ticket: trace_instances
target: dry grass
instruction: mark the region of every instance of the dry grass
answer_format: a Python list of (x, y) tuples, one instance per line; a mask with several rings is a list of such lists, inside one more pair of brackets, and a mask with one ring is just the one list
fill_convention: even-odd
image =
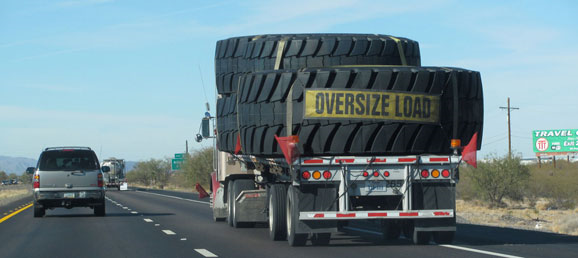
[(543, 210), (536, 208), (540, 203), (547, 202), (547, 200), (539, 200), (534, 208), (529, 205), (523, 203), (509, 204), (507, 208), (490, 208), (482, 202), (458, 200), (456, 203), (456, 211), (457, 215), (472, 224), (486, 225), (500, 227), (505, 227), (550, 232), (573, 235), (578, 235), (578, 217), (576, 216), (578, 209), (572, 210)]
[(32, 190), (30, 185), (16, 185), (12, 186), (4, 186), (0, 187), (0, 206), (3, 206), (14, 201), (22, 199), (27, 197), (31, 197), (32, 195)]

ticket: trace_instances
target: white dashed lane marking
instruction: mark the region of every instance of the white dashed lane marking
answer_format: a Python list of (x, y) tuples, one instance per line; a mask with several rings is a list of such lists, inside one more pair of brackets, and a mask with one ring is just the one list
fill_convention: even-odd
[(154, 221), (152, 220), (147, 218), (145, 219), (144, 220), (144, 221), (149, 223)]
[(205, 249), (193, 249), (197, 252), (205, 257), (218, 257), (218, 256), (209, 251)]
[(138, 212), (134, 211), (132, 211), (131, 214), (138, 214)]
[(165, 234), (170, 235), (176, 235), (176, 233), (170, 230), (162, 230)]

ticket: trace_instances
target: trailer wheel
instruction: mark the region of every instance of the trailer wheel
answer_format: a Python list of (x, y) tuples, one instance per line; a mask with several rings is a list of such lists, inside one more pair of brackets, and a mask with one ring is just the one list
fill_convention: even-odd
[(279, 184), (272, 184), (269, 190), (269, 235), (271, 239), (275, 241), (284, 240), (287, 238), (286, 212), (287, 192), (285, 185)]
[(397, 223), (393, 221), (382, 220), (381, 223), (381, 227), (383, 235), (384, 240), (393, 240), (398, 239), (401, 234), (401, 226)]
[(433, 233), (433, 237), (434, 241), (438, 244), (451, 244), (453, 241), (455, 233), (455, 231), (438, 231)]
[(232, 218), (233, 223), (233, 227), (237, 228), (250, 227), (254, 226), (256, 224), (253, 222), (238, 222), (238, 215), (237, 217), (238, 210), (236, 202), (236, 198), (242, 191), (247, 190), (253, 190), (255, 189), (255, 185), (253, 180), (249, 179), (238, 179), (233, 182), (233, 195), (232, 199), (233, 213), (233, 220)]
[(312, 245), (319, 246), (325, 246), (329, 245), (331, 237), (331, 233), (314, 233), (311, 238)]
[(288, 190), (287, 197), (286, 215), (287, 225), (287, 239), (290, 246), (305, 246), (307, 239), (307, 234), (300, 234), (296, 233), (297, 224), (300, 222), (298, 217), (299, 211), (298, 212), (299, 203), (297, 191), (294, 186), (290, 186)]
[(233, 205), (235, 197), (234, 198), (233, 189), (233, 185), (234, 181), (233, 180), (229, 180), (227, 184), (227, 204), (228, 208), (227, 219), (229, 226), (233, 227), (234, 216), (233, 209)]
[(431, 238), (431, 232), (423, 231), (416, 231), (414, 228), (413, 237), (413, 243), (417, 245), (424, 245), (428, 244)]

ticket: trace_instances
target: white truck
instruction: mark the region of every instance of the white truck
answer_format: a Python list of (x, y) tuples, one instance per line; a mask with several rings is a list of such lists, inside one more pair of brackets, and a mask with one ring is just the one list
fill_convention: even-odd
[(107, 188), (112, 188), (112, 187), (116, 188), (120, 190), (121, 185), (126, 182), (125, 162), (124, 159), (119, 159), (113, 157), (103, 160), (101, 166), (107, 166), (110, 168), (110, 172), (104, 173), (104, 181)]
[[(211, 189), (213, 216), (216, 221), (227, 221), (233, 227), (247, 227), (259, 222), (268, 223), (270, 239), (287, 240), (291, 246), (304, 246), (309, 238), (313, 245), (328, 245), (332, 234), (352, 221), (363, 220), (378, 226), (386, 239), (396, 239), (403, 233), (417, 244), (428, 244), (432, 238), (436, 243), (452, 243), (456, 229), (455, 186), (459, 179), (459, 164), (461, 160), (461, 143), (472, 139), (474, 151), (480, 148), (483, 123), (483, 101), (481, 80), (478, 72), (457, 68), (420, 66), (417, 42), (393, 36), (349, 34), (290, 34), (239, 37), (218, 41), (216, 51), (217, 101), (216, 116), (212, 118), (208, 112), (202, 122), (202, 132), (196, 139), (214, 138), (215, 146)], [(210, 121), (214, 119), (214, 133), (210, 133)]]

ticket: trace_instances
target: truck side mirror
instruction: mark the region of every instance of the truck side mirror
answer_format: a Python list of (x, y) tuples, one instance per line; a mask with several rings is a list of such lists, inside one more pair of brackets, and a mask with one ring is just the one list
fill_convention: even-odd
[(103, 173), (104, 172), (105, 173), (110, 172), (110, 167), (108, 166), (102, 166), (101, 168)]
[(202, 136), (205, 138), (209, 138), (210, 136), (210, 126), (209, 124), (210, 118), (205, 117), (205, 118), (202, 119)]
[(26, 173), (31, 175), (34, 174), (34, 173), (36, 169), (35, 167), (29, 167), (26, 169)]

